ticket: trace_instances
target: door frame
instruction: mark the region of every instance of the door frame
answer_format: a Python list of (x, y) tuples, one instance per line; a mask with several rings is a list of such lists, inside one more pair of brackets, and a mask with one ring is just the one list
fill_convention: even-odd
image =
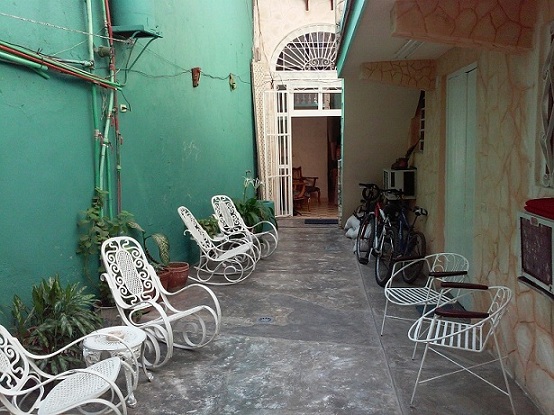
[[(476, 135), (477, 131), (476, 118), (476, 83), (477, 65), (473, 63), (447, 76), (446, 97), (445, 181), (445, 225), (444, 230), (445, 250), (462, 254), (472, 263), (474, 247), (475, 186), (476, 188), (475, 173)], [(461, 107), (460, 102), (466, 104)]]

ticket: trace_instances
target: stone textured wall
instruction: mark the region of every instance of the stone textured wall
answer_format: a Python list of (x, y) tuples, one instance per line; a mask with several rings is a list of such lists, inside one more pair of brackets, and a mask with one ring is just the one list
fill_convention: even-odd
[[(535, 179), (542, 160), (535, 143), (540, 131), (539, 97), (542, 92), (541, 65), (547, 50), (547, 25), (554, 17), (549, 2), (540, 2), (534, 45), (530, 52), (516, 55), (462, 48), (453, 49), (438, 59), (436, 87), (426, 95), (427, 106), (425, 152), (415, 156), (420, 176), (418, 202), (425, 206), (444, 206), (445, 96), (446, 76), (471, 63), (477, 62), (477, 118), (476, 159), (477, 173), (475, 216), (475, 251), (473, 269), (477, 280), (484, 283), (508, 285), (516, 294), (502, 328), (502, 342), (509, 353), (509, 368), (518, 383), (525, 388), (545, 413), (554, 413), (554, 302), (543, 295), (517, 282), (519, 266), (519, 250), (517, 228), (517, 215), (528, 199), (554, 195), (554, 190), (540, 187)], [(430, 251), (437, 251), (444, 247), (442, 232), (444, 221), (444, 211), (428, 217), (425, 233), (429, 236)]]

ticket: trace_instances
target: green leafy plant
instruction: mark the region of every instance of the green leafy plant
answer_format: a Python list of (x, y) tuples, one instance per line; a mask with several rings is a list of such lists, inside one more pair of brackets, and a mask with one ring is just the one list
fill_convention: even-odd
[[(263, 201), (258, 199), (257, 194), (259, 187), (264, 184), (257, 178), (251, 178), (251, 171), (247, 170), (244, 178), (243, 191), (243, 195), (242, 199), (235, 199), (233, 202), (244, 221), (248, 227), (253, 227), (262, 221), (270, 221), (276, 225), (274, 213), (272, 209), (263, 203)], [(258, 225), (254, 230), (254, 232), (260, 232), (262, 228), (262, 225)]]
[(130, 213), (126, 211), (122, 211), (113, 218), (103, 215), (103, 207), (108, 193), (96, 187), (95, 192), (90, 208), (82, 212), (82, 216), (78, 223), (81, 232), (78, 243), (77, 254), (81, 255), (83, 259), (83, 269), (86, 276), (91, 283), (97, 283), (101, 302), (103, 306), (113, 306), (114, 304), (109, 288), (106, 283), (100, 280), (97, 275), (92, 276), (90, 270), (91, 265), (90, 262), (92, 257), (98, 266), (98, 275), (103, 271), (103, 266), (100, 260), (100, 249), (103, 242), (111, 237), (123, 235), (128, 235), (132, 229), (144, 234), (144, 230), (134, 220), (134, 216)]
[[(32, 306), (27, 306), (17, 294), (13, 298), (11, 309), (14, 327), (13, 328), (14, 334), (27, 350), (35, 354), (47, 354), (59, 349), (73, 341), (101, 327), (102, 321), (98, 315), (91, 310), (94, 302), (94, 295), (85, 293), (86, 287), (82, 287), (77, 283), (62, 286), (58, 275), (46, 279), (42, 279), (38, 285), (34, 285), (32, 289)], [(81, 352), (79, 344), (50, 359), (38, 362), (40, 368), (50, 373), (55, 374), (74, 368), (82, 366)]]
[[(111, 292), (106, 282), (102, 281), (97, 277), (105, 270), (100, 258), (101, 245), (104, 241), (115, 236), (139, 234), (142, 245), (150, 263), (158, 270), (166, 268), (170, 261), (170, 252), (169, 241), (166, 235), (158, 232), (147, 236), (145, 230), (134, 220), (134, 215), (127, 211), (122, 211), (113, 218), (103, 215), (103, 208), (108, 193), (96, 187), (90, 208), (82, 212), (82, 216), (78, 223), (81, 232), (78, 243), (77, 253), (83, 257), (83, 270), (89, 281), (97, 284), (101, 306), (108, 307), (115, 305)], [(153, 241), (158, 251), (158, 259), (154, 258), (148, 246), (148, 241)], [(92, 257), (98, 265), (97, 275), (92, 276), (90, 270)]]
[(218, 222), (216, 218), (212, 216), (211, 216), (207, 218), (198, 219), (198, 222), (203, 229), (207, 232), (210, 237), (213, 237), (217, 235), (221, 232), (219, 226)]

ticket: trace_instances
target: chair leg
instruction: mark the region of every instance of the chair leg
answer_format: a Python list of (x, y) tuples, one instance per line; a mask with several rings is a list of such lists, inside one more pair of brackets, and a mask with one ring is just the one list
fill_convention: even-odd
[(383, 336), (384, 329), (386, 317), (387, 317), (387, 311), (389, 302), (387, 298), (385, 306), (383, 320), (380, 335)]
[(505, 392), (508, 396), (510, 401), (511, 407), (514, 415), (516, 415), (516, 413), (510, 388), (508, 380), (504, 363), (504, 358), (502, 357), (497, 338), (496, 333), (494, 330), (493, 335), (494, 341), (498, 356), (498, 360), (499, 360), (506, 387), (506, 391)]
[(414, 387), (410, 402), (410, 405), (412, 405), (415, 397), (417, 386), (418, 386), (421, 375), (421, 374), (426, 357), (428, 351), (429, 345), (428, 343), (427, 343), (424, 351), (417, 376)]

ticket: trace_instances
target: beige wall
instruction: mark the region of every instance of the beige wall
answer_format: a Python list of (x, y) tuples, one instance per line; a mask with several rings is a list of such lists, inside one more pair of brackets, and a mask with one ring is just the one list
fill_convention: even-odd
[[(535, 142), (539, 133), (539, 101), (542, 86), (540, 68), (545, 52), (546, 28), (540, 22), (534, 50), (522, 55), (514, 55), (455, 48), (438, 60), (437, 89), (427, 93), (426, 133), (425, 152), (416, 156), (419, 175), (419, 204), (438, 207), (436, 214), (430, 214), (424, 230), (429, 244), (428, 251), (437, 252), (444, 248), (444, 196), (445, 84), (447, 75), (473, 62), (477, 62), (477, 113), (475, 226), (476, 230), (472, 274), (475, 281), (491, 285), (499, 284), (511, 287), (516, 295), (502, 328), (502, 343), (509, 353), (509, 370), (545, 413), (554, 414), (554, 302), (543, 295), (517, 282), (519, 263), (519, 250), (517, 234), (517, 213), (522, 210), (527, 199), (554, 195), (554, 190), (540, 187), (536, 182), (536, 173), (541, 167), (541, 158)], [(552, 14), (545, 2), (539, 19)]]
[[(328, 199), (327, 147), (327, 117), (314, 117), (310, 118), (298, 117), (293, 117), (292, 122), (292, 167), (302, 167), (302, 172), (304, 176), (314, 176), (318, 177), (316, 184), (320, 189), (322, 199)], [(316, 203), (314, 194), (311, 203)]]
[(410, 121), (416, 111), (420, 93), (418, 90), (355, 79), (347, 79), (344, 86), (344, 125), (342, 203), (343, 208), (342, 221), (346, 220), (360, 203), (361, 196), (358, 182), (375, 183), (382, 187), (383, 168), (389, 168), (396, 159), (404, 156), (408, 148), (408, 138)]

